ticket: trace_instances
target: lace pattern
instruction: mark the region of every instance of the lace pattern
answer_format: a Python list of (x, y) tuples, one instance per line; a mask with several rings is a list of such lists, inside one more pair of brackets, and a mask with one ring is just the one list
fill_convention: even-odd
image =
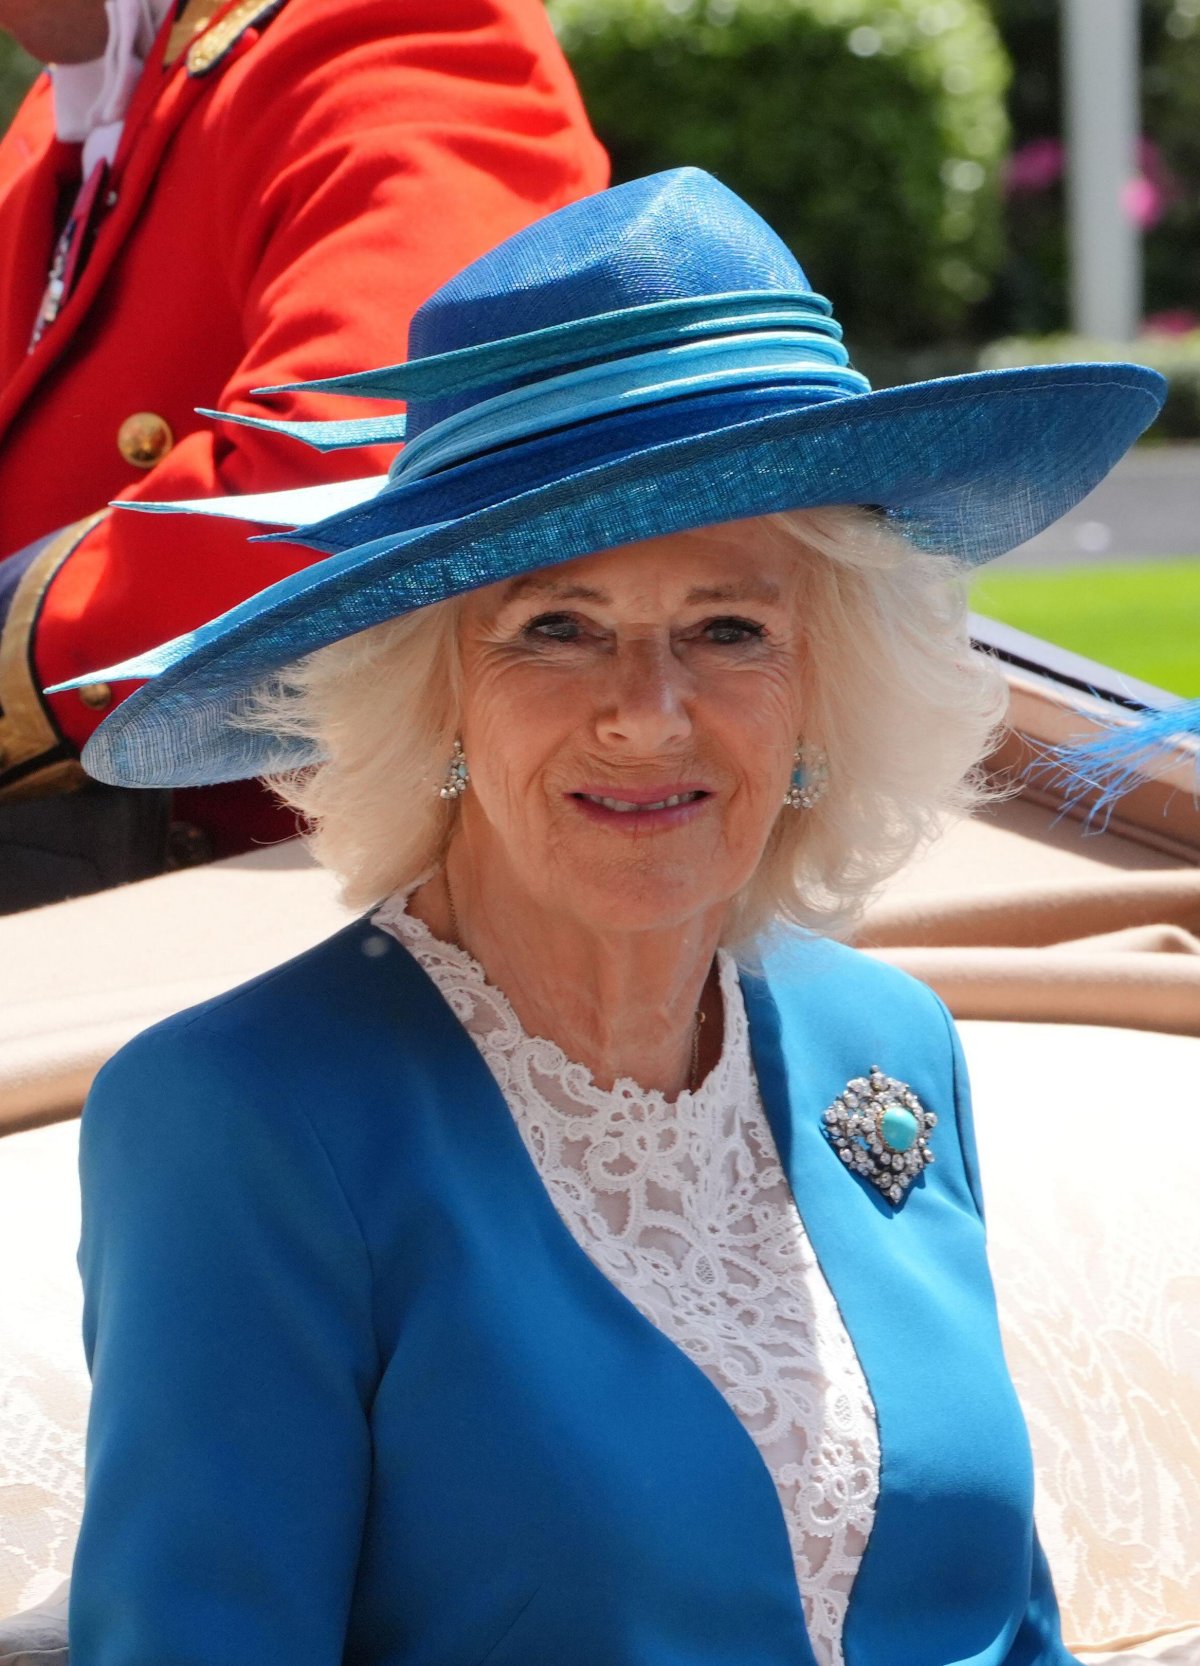
[(48, 1599), (69, 1572), (82, 1505), (84, 1436), (89, 1390), (81, 1338), (80, 1298), (74, 1250), (79, 1238), (78, 1123), (66, 1121), (0, 1138), (0, 1663), (11, 1661), (3, 1634), (3, 1618)]
[(841, 1638), (849, 1593), (873, 1522), (880, 1456), (873, 1405), (851, 1342), (811, 1249), (778, 1159), (754, 1077), (747, 1022), (735, 962), (723, 953), (718, 961), (726, 1030), (720, 1060), (705, 1082), (672, 1103), (624, 1078), (607, 1092), (553, 1043), (526, 1035), (510, 1003), (465, 951), (435, 939), (396, 896), (376, 912), (376, 923), (398, 938), (433, 979), (495, 1076), (552, 1202), (581, 1247), (617, 1288), (709, 1377), (753, 1438), (775, 1483), (785, 1518), (809, 1634), (820, 1666), (842, 1666)]

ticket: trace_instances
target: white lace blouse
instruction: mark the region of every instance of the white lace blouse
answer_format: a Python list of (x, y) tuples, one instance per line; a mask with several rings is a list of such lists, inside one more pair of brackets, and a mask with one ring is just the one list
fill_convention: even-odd
[(396, 895), (374, 917), (416, 957), (464, 1026), (496, 1079), (554, 1206), (582, 1249), (619, 1290), (709, 1377), (753, 1439), (774, 1481), (784, 1514), (810, 1638), (819, 1666), (841, 1666), (843, 1617), (872, 1524), (878, 1487), (879, 1453), (874, 1408), (852, 1343), (815, 1258), (779, 1162), (753, 1071), (747, 1021), (735, 963), (723, 952), (718, 959), (725, 1035), (719, 1062), (699, 1088), (670, 1102), (624, 1078), (607, 1092), (553, 1043), (525, 1035), (510, 1003), (466, 952), (435, 938)]

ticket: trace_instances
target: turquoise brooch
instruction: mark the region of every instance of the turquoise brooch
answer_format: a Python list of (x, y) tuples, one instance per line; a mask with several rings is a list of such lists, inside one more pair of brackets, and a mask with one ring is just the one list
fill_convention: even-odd
[(901, 1204), (909, 1187), (934, 1159), (927, 1140), (937, 1121), (936, 1113), (926, 1110), (908, 1084), (883, 1074), (877, 1066), (871, 1067), (868, 1077), (853, 1078), (823, 1115), (826, 1135), (847, 1167), (873, 1184), (892, 1204)]

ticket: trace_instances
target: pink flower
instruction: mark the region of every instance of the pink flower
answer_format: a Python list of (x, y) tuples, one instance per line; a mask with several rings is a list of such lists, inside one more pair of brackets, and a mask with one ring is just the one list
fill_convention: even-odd
[(1121, 200), (1123, 211), (1141, 230), (1148, 231), (1162, 219), (1165, 203), (1165, 194), (1144, 174), (1138, 174), (1129, 180), (1122, 189)]
[(1141, 333), (1175, 336), (1180, 336), (1188, 334), (1200, 327), (1200, 315), (1186, 308), (1176, 308), (1158, 312), (1143, 319)]
[(1049, 137), (1031, 140), (1017, 149), (1008, 160), (1005, 172), (1005, 189), (1010, 195), (1032, 194), (1047, 191), (1060, 181), (1064, 170), (1064, 147), (1061, 141)]
[[(1142, 136), (1138, 143), (1137, 172), (1124, 187), (1121, 198), (1124, 211), (1144, 232), (1160, 222), (1168, 208), (1181, 199), (1183, 187), (1152, 140)], [(1044, 193), (1061, 182), (1066, 168), (1065, 146), (1058, 138), (1042, 137), (1028, 142), (1017, 149), (1009, 159), (1005, 173), (1005, 190), (1012, 196)]]
[[(1159, 222), (1167, 210), (1182, 199), (1185, 193), (1181, 181), (1168, 165), (1159, 147), (1150, 139), (1143, 137), (1139, 140), (1138, 153), (1139, 177), (1132, 182), (1134, 201), (1126, 201), (1126, 210), (1143, 229), (1149, 229)], [(1148, 187), (1139, 192), (1138, 186)]]

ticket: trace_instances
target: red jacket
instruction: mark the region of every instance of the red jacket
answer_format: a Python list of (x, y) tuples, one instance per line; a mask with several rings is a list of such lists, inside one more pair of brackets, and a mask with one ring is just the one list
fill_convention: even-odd
[[(402, 360), (412, 311), (460, 267), (526, 223), (606, 183), (606, 164), (537, 0), (287, 0), (190, 3), (180, 23), (165, 26), (134, 96), (104, 196), (94, 244), (74, 290), (32, 354), (27, 350), (61, 216), (78, 183), (79, 148), (55, 140), (49, 80), (36, 84), (0, 146), (0, 558), (93, 514), (115, 496), (177, 498), (262, 490), (384, 468), (387, 453), (327, 457), (244, 428), (218, 427), (194, 414), (195, 405), (310, 416), (346, 414), (346, 400), (251, 399), (250, 388)], [(64, 533), (22, 572), (0, 645), (0, 790), (23, 797), (72, 786), (79, 777), (73, 754), (129, 685), (39, 699), (33, 689), (124, 658), (209, 618), (312, 557), (297, 549), (247, 544), (244, 524), (116, 512)], [(236, 788), (189, 795), (182, 811), (213, 834), (220, 853), (280, 829), (259, 792)], [(152, 414), (150, 446), (171, 446), (149, 471), (127, 462), (117, 438), (133, 414)]]

